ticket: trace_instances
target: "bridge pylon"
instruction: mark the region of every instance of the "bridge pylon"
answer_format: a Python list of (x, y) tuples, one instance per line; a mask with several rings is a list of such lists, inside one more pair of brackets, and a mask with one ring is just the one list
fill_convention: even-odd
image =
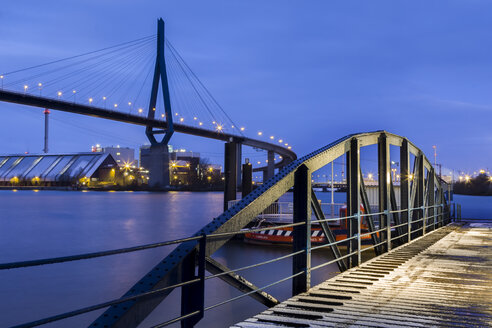
[[(169, 177), (169, 157), (168, 144), (174, 132), (173, 121), (165, 59), (164, 53), (165, 45), (164, 29), (165, 25), (163, 19), (158, 19), (157, 40), (157, 52), (150, 100), (149, 104), (147, 117), (150, 119), (155, 119), (156, 104), (160, 82), (162, 90), (167, 128), (163, 130), (154, 128), (153, 126), (147, 126), (145, 132), (151, 144), (150, 148), (147, 154), (142, 157), (142, 166), (149, 168), (149, 185), (153, 187), (164, 187), (169, 186), (170, 182)], [(156, 134), (165, 134), (159, 142), (157, 139)]]

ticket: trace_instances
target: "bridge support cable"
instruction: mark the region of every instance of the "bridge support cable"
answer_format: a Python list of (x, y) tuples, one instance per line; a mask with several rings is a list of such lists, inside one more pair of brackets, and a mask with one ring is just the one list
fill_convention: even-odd
[(390, 216), (389, 212), (390, 208), (390, 181), (391, 177), (390, 166), (390, 162), (389, 145), (386, 134), (382, 133), (378, 139), (378, 171), (379, 193), (379, 211), (380, 213), (384, 212), (385, 214), (380, 215), (380, 229), (387, 228), (381, 232), (381, 241), (387, 241), (382, 247), (385, 252), (391, 250), (391, 231)]
[[(206, 257), (206, 267), (207, 271), (213, 275), (217, 275), (222, 274), (217, 278), (219, 278), (231, 286), (235, 288), (243, 293), (249, 293), (255, 290), (255, 292), (248, 295), (257, 301), (268, 307), (274, 306), (280, 303), (276, 298), (264, 291), (259, 289), (259, 288), (242, 276), (238, 274), (233, 272), (228, 268), (210, 257)], [(226, 274), (222, 273), (229, 272)]]
[(293, 209), (293, 223), (304, 223), (303, 225), (295, 226), (292, 233), (293, 238), (292, 247), (292, 252), (295, 253), (302, 250), (303, 252), (294, 256), (292, 262), (292, 274), (295, 275), (301, 273), (293, 278), (292, 283), (292, 296), (305, 292), (310, 289), (311, 285), (311, 231), (311, 176), (309, 168), (305, 165), (301, 165), (295, 173), (294, 182)]
[(371, 240), (373, 245), (375, 245), (374, 252), (377, 256), (382, 254), (381, 247), (376, 245), (379, 245), (380, 241), (378, 234), (374, 232), (377, 230), (374, 222), (374, 218), (371, 212), (372, 212), (366, 190), (364, 181), (363, 179), (362, 170), (360, 167), (360, 190), (361, 204), (363, 205), (365, 213), (365, 222), (367, 223), (368, 229), (371, 234)]
[[(328, 244), (331, 244), (330, 247), (332, 254), (335, 259), (340, 259), (342, 256), (337, 244), (332, 244), (336, 242), (336, 238), (330, 228), (327, 222), (323, 212), (321, 206), (313, 189), (311, 187), (311, 200), (313, 213), (314, 213), (317, 220), (321, 221), (320, 225), (325, 236)], [(344, 261), (342, 259), (336, 262), (339, 268), (340, 272), (343, 272), (347, 270), (347, 267)]]

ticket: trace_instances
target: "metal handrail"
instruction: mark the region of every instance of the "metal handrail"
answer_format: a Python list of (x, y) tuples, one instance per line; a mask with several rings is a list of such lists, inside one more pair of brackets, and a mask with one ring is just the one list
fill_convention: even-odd
[(37, 266), (48, 264), (54, 264), (89, 259), (100, 257), (115, 255), (150, 249), (177, 244), (188, 241), (198, 240), (202, 238), (202, 236), (193, 236), (174, 240), (155, 243), (131, 247), (98, 252), (87, 253), (83, 254), (68, 256), (48, 258), (36, 260), (12, 262), (0, 264), (0, 270), (4, 270)]
[[(67, 262), (121, 254), (154, 248), (167, 246), (183, 242), (190, 241), (199, 240), (203, 238), (216, 238), (226, 236), (233, 234), (243, 234), (251, 232), (258, 232), (272, 229), (272, 227), (265, 227), (225, 233), (220, 233), (205, 235), (195, 236), (162, 242), (106, 251), (82, 254), (71, 256), (41, 259), (39, 260), (15, 262), (0, 264), (0, 270), (22, 268), (50, 264), (54, 264)], [(143, 293), (109, 301), (91, 306), (82, 308), (57, 315), (19, 325), (14, 327), (33, 327), (65, 319), (104, 308), (113, 305), (121, 304), (125, 302), (163, 293), (170, 289), (180, 287), (199, 282), (202, 279), (198, 278), (184, 282)], [(299, 251), (272, 259), (246, 266), (222, 272), (214, 275), (206, 276), (205, 280), (219, 277), (227, 274), (234, 273), (272, 263), (298, 255), (306, 251)], [(361, 253), (386, 244), (388, 242), (384, 241), (383, 242), (360, 249), (310, 268), (313, 271), (355, 255), (360, 256)], [(303, 273), (298, 273), (287, 277), (260, 288), (258, 288), (225, 301), (220, 302), (204, 309), (208, 310), (228, 303), (244, 297), (285, 281)], [(357, 235), (337, 241), (316, 246), (310, 248), (311, 251), (336, 245), (360, 238), (387, 230), (387, 227), (377, 230)], [(402, 226), (440, 217), (449, 214), (449, 210), (419, 219), (393, 226), (395, 228)], [(194, 311), (194, 312), (178, 317), (155, 326), (153, 327), (163, 327), (198, 314), (201, 311)], [(310, 221), (314, 223), (327, 222), (359, 217), (356, 215), (344, 217)], [(275, 228), (282, 228), (302, 226), (306, 222), (299, 222), (297, 223), (275, 226)], [(418, 210), (425, 208), (431, 208), (444, 207), (439, 203), (438, 205), (400, 210), (398, 212)], [(429, 224), (416, 229), (410, 229), (414, 233), (441, 222), (443, 220), (438, 220)], [(385, 211), (385, 212), (366, 214), (359, 214), (360, 217), (364, 216), (386, 214), (392, 211)], [(407, 236), (409, 232), (390, 238), (391, 241)]]
[(188, 285), (200, 281), (200, 279), (195, 279), (188, 281), (184, 282), (170, 286), (168, 286), (148, 292), (143, 293), (105, 302), (95, 305), (78, 309), (61, 314), (30, 322), (12, 327), (13, 328), (22, 328), (33, 327), (53, 322), (83, 314), (94, 311), (114, 305), (120, 304), (129, 301), (135, 300), (140, 298), (149, 296), (153, 296), (164, 293), (167, 290)]
[(299, 272), (299, 273), (294, 274), (276, 281), (272, 283), (262, 287), (253, 290), (243, 294), (230, 299), (226, 301), (220, 302), (208, 307), (205, 307), (204, 310), (207, 311), (214, 308), (231, 302), (249, 295), (265, 289), (275, 285), (293, 278), (302, 274), (303, 274), (303, 272)]
[(289, 253), (289, 254), (282, 256), (269, 260), (246, 266), (235, 269), (230, 269), (232, 270), (222, 272), (218, 274), (207, 276), (205, 277), (205, 281), (206, 280), (222, 276), (231, 273), (236, 273), (240, 271), (257, 267), (267, 264), (273, 263), (302, 253), (305, 251), (299, 251), (297, 252)]

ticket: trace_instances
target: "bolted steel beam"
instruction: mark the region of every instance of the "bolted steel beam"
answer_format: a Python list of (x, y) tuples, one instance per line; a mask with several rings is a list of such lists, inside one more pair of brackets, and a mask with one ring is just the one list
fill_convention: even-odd
[(379, 212), (386, 212), (386, 214), (380, 215), (380, 228), (386, 228), (386, 230), (381, 232), (381, 240), (387, 243), (382, 245), (383, 250), (389, 251), (391, 248), (391, 234), (387, 231), (390, 231), (390, 216), (388, 212), (390, 203), (390, 166), (389, 145), (386, 134), (382, 132), (378, 139), (378, 171), (379, 193)]
[[(352, 138), (350, 142), (350, 149), (348, 153), (347, 164), (348, 164), (347, 171), (347, 216), (355, 216), (355, 218), (347, 219), (347, 237), (350, 238), (357, 236), (360, 231), (360, 152), (359, 143), (357, 138)], [(348, 254), (359, 250), (358, 239), (351, 239), (348, 243)], [(349, 268), (359, 265), (359, 260), (357, 254), (347, 257), (347, 263)]]
[(292, 292), (293, 296), (307, 291), (310, 287), (310, 278), (311, 256), (310, 252), (311, 246), (311, 205), (312, 201), (311, 196), (311, 177), (309, 169), (306, 165), (301, 165), (297, 170), (294, 177), (293, 214), (293, 223), (305, 223), (302, 225), (293, 227), (292, 237), (293, 235), (292, 253), (302, 251), (302, 253), (293, 256), (292, 266), (293, 275), (300, 273), (300, 275), (294, 277), (292, 283)]

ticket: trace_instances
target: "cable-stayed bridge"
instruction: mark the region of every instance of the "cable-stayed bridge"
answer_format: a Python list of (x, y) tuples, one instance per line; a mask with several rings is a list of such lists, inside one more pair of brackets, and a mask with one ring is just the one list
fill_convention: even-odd
[[(98, 50), (50, 62), (8, 72), (0, 73), (0, 101), (62, 111), (145, 126), (145, 132), (151, 144), (150, 151), (151, 164), (149, 185), (165, 187), (169, 185), (168, 144), (174, 132), (183, 133), (211, 139), (225, 141), (225, 202), (235, 199), (235, 193), (241, 177), (242, 145), (268, 151), (268, 164), (264, 167), (257, 167), (253, 171), (263, 171), (265, 180), (272, 176), (276, 168), (281, 168), (297, 158), (286, 141), (281, 139), (270, 142), (245, 136), (245, 128), (235, 123), (187, 64), (169, 40), (164, 37), (164, 22), (161, 18), (158, 22), (157, 34)], [(275, 163), (276, 153), (280, 160)]]

